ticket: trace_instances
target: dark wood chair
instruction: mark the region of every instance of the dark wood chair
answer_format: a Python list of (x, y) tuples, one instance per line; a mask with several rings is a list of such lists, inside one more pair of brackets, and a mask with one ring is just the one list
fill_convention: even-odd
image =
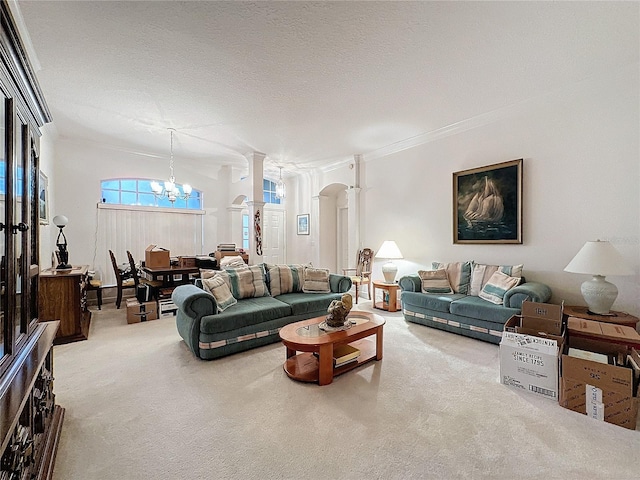
[(374, 254), (373, 250), (369, 248), (364, 248), (359, 250), (357, 256), (357, 266), (354, 268), (343, 269), (343, 275), (349, 275), (356, 290), (356, 297), (355, 302), (357, 305), (360, 292), (360, 287), (366, 285), (369, 298), (370, 300), (372, 298), (371, 293), (371, 277)]
[(130, 251), (127, 252), (128, 259), (134, 282), (136, 289), (140, 284), (144, 284), (148, 285), (151, 289), (152, 296), (157, 300), (159, 296), (159, 290), (163, 285), (163, 281), (159, 280), (150, 280), (139, 276), (139, 272), (135, 263), (135, 261)]
[(119, 268), (114, 254), (110, 249), (109, 251), (110, 256), (112, 264), (116, 278), (117, 285), (117, 289), (116, 308), (120, 309), (121, 302), (122, 300), (123, 290), (128, 289), (134, 289), (135, 291), (136, 286), (135, 282), (133, 278), (123, 279), (122, 273)]

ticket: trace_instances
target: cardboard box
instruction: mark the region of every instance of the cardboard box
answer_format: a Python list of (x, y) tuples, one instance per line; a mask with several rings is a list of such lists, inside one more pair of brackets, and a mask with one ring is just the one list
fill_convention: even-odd
[(179, 256), (178, 259), (178, 265), (181, 267), (196, 267), (196, 257), (194, 256)]
[(522, 330), (538, 331), (544, 334), (562, 335), (563, 329), (563, 305), (558, 305), (526, 301), (522, 303), (521, 317), (522, 315), (521, 326)]
[(621, 365), (606, 364), (563, 354), (561, 358), (560, 403), (563, 407), (588, 416), (592, 418), (635, 430), (636, 426), (638, 409), (638, 371), (634, 374), (634, 370), (627, 366), (627, 357), (631, 356), (637, 366), (640, 359), (638, 352), (633, 348), (605, 341), (571, 336), (567, 340), (568, 347), (605, 354), (623, 360)]
[(557, 401), (559, 393), (559, 364), (565, 337), (562, 325), (562, 306), (529, 302), (524, 302), (523, 307), (523, 315), (511, 317), (505, 324), (502, 339), (500, 343), (500, 382), (505, 385)]
[(158, 310), (156, 302), (152, 301), (140, 303), (136, 298), (130, 298), (126, 300), (127, 318), (127, 323), (130, 324), (154, 320), (158, 319)]
[(171, 299), (164, 300), (159, 300), (158, 303), (159, 314), (160, 318), (171, 317), (177, 315), (177, 310), (178, 310), (177, 306), (173, 303)]
[(640, 335), (635, 329), (631, 327), (603, 322), (599, 322), (575, 317), (568, 317), (568, 335), (570, 336), (601, 341), (634, 347), (636, 350), (640, 350)]
[(170, 267), (170, 251), (166, 249), (158, 247), (157, 245), (149, 245), (145, 250), (145, 266), (151, 268), (166, 268)]

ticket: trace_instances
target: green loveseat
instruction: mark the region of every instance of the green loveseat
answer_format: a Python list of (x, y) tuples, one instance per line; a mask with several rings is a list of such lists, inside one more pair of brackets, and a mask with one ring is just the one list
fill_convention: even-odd
[[(404, 275), (399, 281), (403, 312), (406, 321), (412, 322), (498, 344), (500, 343), (505, 322), (512, 316), (520, 314), (523, 300), (541, 303), (548, 302), (552, 292), (548, 286), (539, 282), (528, 282), (522, 277), (520, 284), (506, 291), (503, 296), (501, 304), (494, 304), (476, 295), (472, 295), (470, 290), (464, 287), (456, 293), (447, 294), (437, 293), (423, 293), (421, 279), (418, 274)], [(467, 285), (473, 281), (470, 270), (466, 279)], [(473, 262), (465, 262), (473, 269)], [(464, 285), (464, 278), (460, 285)]]
[[(234, 305), (219, 313), (216, 301), (213, 295), (200, 288), (201, 283), (178, 286), (172, 294), (172, 300), (178, 308), (176, 317), (177, 329), (189, 349), (200, 359), (210, 360), (279, 341), (279, 329), (288, 324), (302, 320), (326, 315), (328, 307), (332, 300), (341, 298), (342, 294), (350, 290), (352, 283), (349, 277), (340, 275), (330, 274), (329, 279), (331, 293), (286, 293), (276, 296), (266, 296), (241, 299)], [(265, 279), (269, 288), (269, 276)]]

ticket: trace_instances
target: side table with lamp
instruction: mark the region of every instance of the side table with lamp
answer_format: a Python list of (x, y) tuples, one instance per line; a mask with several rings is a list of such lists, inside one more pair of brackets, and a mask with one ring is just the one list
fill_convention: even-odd
[(564, 306), (565, 315), (584, 319), (635, 327), (638, 321), (638, 317), (622, 312), (612, 311), (611, 308), (618, 295), (618, 288), (612, 283), (606, 280), (604, 276), (621, 275), (633, 275), (633, 271), (626, 263), (621, 254), (607, 241), (596, 240), (587, 242), (564, 269), (566, 272), (592, 275), (591, 279), (581, 284), (581, 292), (588, 307), (572, 306)]
[[(385, 240), (375, 255), (376, 258), (389, 260), (382, 266), (382, 272), (384, 277), (384, 281), (372, 281), (373, 293), (372, 298), (374, 307), (380, 309), (386, 310), (390, 312), (394, 312), (400, 309), (400, 300), (398, 296), (399, 286), (395, 281), (398, 268), (392, 260), (399, 259), (403, 259), (403, 256), (395, 241), (389, 240)], [(376, 289), (383, 290), (383, 302), (376, 302)]]

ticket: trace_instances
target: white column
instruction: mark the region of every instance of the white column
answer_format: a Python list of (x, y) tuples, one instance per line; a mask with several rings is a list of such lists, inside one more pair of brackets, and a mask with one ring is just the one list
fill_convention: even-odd
[(355, 228), (349, 228), (348, 233), (348, 259), (350, 267), (354, 267), (356, 264), (357, 251), (361, 248), (360, 239), (360, 230), (359, 226), (360, 216), (360, 210), (359, 206), (360, 196), (360, 188), (354, 187), (350, 187), (346, 192), (347, 196), (348, 210), (348, 224), (351, 226), (355, 226)]
[(250, 221), (250, 229), (251, 233), (249, 241), (249, 260), (250, 264), (256, 264), (263, 261), (262, 242), (262, 234), (264, 210), (264, 204), (263, 183), (264, 171), (263, 167), (266, 154), (259, 152), (253, 152), (248, 156), (249, 168), (249, 178), (251, 182), (251, 195), (247, 204), (249, 209)]

